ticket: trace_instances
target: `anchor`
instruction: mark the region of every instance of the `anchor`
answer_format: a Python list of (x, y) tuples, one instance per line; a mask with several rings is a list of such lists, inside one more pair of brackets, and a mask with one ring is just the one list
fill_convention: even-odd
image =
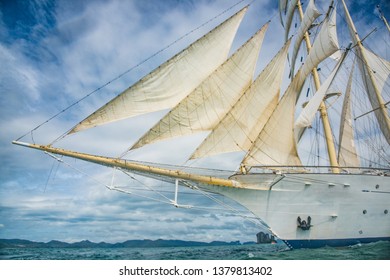
[(298, 224), (298, 228), (301, 228), (303, 230), (308, 230), (310, 229), (312, 225), (311, 224), (311, 217), (309, 216), (308, 215), (307, 222), (306, 221), (301, 219), (299, 215), (297, 219)]

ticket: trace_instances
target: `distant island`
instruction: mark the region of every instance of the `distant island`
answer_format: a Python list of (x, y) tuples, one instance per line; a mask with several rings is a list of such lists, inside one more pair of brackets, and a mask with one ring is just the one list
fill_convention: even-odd
[(3, 248), (130, 248), (165, 247), (184, 247), (207, 246), (215, 246), (238, 245), (255, 244), (255, 242), (248, 242), (242, 243), (239, 241), (226, 242), (222, 241), (202, 242), (193, 241), (173, 240), (165, 240), (161, 239), (153, 240), (146, 239), (142, 240), (130, 240), (122, 242), (114, 243), (108, 243), (104, 242), (96, 243), (86, 240), (78, 242), (70, 243), (59, 241), (54, 240), (47, 242), (36, 242), (27, 240), (19, 239), (0, 239), (0, 249)]

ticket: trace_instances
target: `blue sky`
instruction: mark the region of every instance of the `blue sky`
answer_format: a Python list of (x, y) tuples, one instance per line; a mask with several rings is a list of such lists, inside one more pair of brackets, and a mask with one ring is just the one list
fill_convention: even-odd
[[(0, 141), (1, 145), (0, 194), (0, 238), (20, 238), (41, 241), (57, 240), (76, 241), (87, 239), (94, 241), (120, 242), (129, 239), (158, 238), (209, 241), (255, 240), (255, 235), (261, 228), (237, 215), (221, 210), (208, 211), (191, 209), (177, 209), (172, 206), (108, 190), (103, 185), (111, 183), (113, 173), (110, 169), (68, 159), (66, 161), (83, 173), (55, 161), (43, 153), (11, 145), (11, 141), (26, 133), (61, 110), (150, 56), (177, 39), (220, 13), (238, 1), (206, 1), (153, 0), (145, 1), (89, 1), (1, 0), (0, 5)], [(27, 142), (49, 143), (106, 102), (227, 17), (251, 1), (243, 1), (237, 7), (186, 37), (170, 48), (125, 75), (89, 98), (22, 139)], [(156, 113), (146, 117), (140, 117), (97, 128), (66, 138), (57, 144), (61, 147), (116, 157), (141, 136), (145, 130), (155, 123), (162, 113)], [(234, 50), (267, 21), (272, 18), (272, 23), (267, 34), (258, 68), (261, 69), (282, 45), (281, 34), (282, 30), (277, 15), (276, 1), (256, 0), (246, 15), (233, 46)], [(204, 135), (200, 135), (194, 140), (187, 140), (174, 146), (170, 143), (157, 144), (149, 150), (138, 151), (130, 155), (132, 159), (181, 164)], [(376, 26), (383, 30), (383, 26), (375, 14), (370, 16), (379, 2), (385, 14), (389, 17), (389, 5), (387, 1), (367, 1), (369, 8), (362, 9), (362, 1), (354, 1), (350, 9), (357, 12), (358, 23), (365, 31)], [(162, 190), (166, 196), (173, 197), (172, 188), (152, 180), (138, 182), (115, 172), (115, 183), (140, 187), (144, 184)], [(216, 204), (198, 194), (191, 193), (179, 196), (182, 201), (206, 207), (221, 208)], [(222, 168), (234, 168), (239, 158), (233, 158), (230, 165), (218, 157), (210, 161)], [(151, 192), (138, 192), (144, 196)]]

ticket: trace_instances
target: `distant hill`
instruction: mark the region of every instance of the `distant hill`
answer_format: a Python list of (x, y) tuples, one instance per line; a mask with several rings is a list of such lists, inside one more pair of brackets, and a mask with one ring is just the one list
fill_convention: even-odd
[(88, 240), (73, 243), (69, 243), (60, 241), (53, 240), (48, 242), (36, 242), (27, 240), (17, 239), (0, 239), (0, 248), (68, 248), (122, 248), (139, 247), (143, 248), (148, 247), (183, 247), (206, 246), (238, 245), (242, 245), (239, 241), (227, 242), (220, 241), (206, 242), (188, 241), (178, 240), (162, 240), (164, 239), (152, 240), (147, 239), (141, 240), (129, 240), (124, 242), (116, 243), (104, 243), (106, 242), (95, 243)]

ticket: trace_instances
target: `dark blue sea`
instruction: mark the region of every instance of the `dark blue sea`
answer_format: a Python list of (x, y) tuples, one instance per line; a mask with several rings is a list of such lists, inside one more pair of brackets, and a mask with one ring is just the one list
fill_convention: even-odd
[(335, 248), (331, 247), (326, 247), (315, 249), (307, 249), (287, 250), (285, 246), (280, 244), (266, 244), (215, 246), (193, 247), (134, 248), (30, 248), (0, 248), (0, 259), (7, 260), (390, 260), (390, 242), (377, 242), (374, 243)]

